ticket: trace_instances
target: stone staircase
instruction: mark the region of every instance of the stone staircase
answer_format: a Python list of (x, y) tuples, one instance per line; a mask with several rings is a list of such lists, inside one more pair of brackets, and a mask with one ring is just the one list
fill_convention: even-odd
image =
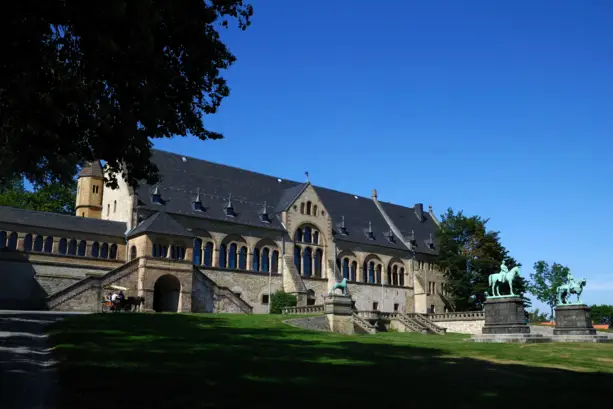
[(65, 288), (57, 292), (52, 294), (45, 299), (46, 307), (50, 310), (100, 312), (102, 307), (103, 286), (116, 283), (120, 280), (138, 271), (140, 257), (126, 263), (100, 276), (91, 276), (72, 284)]
[(194, 273), (201, 279), (205, 282), (208, 287), (212, 289), (215, 298), (217, 302), (221, 302), (226, 301), (233, 304), (237, 309), (246, 314), (251, 314), (253, 311), (253, 307), (248, 303), (244, 300), (238, 296), (227, 287), (223, 286), (220, 286), (216, 283), (197, 267), (194, 265)]
[(431, 334), (445, 335), (446, 329), (441, 327), (437, 325), (424, 314), (416, 313), (409, 313), (407, 314), (397, 314), (402, 317), (407, 321), (412, 323), (420, 328), (420, 332), (425, 332)]
[(353, 313), (353, 319), (354, 329), (356, 333), (369, 334), (375, 334), (377, 331), (376, 327), (371, 324), (366, 320), (358, 315), (359, 314)]

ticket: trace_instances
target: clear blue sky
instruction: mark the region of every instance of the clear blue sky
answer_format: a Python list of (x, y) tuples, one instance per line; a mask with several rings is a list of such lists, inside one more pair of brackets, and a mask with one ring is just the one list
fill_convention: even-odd
[(181, 138), (155, 143), (159, 148), (295, 180), (303, 180), (307, 168), (314, 184), (366, 196), (376, 187), (380, 199), (409, 206), (419, 201), (432, 206), (439, 215), (449, 207), (490, 218), (489, 228), (501, 231), (503, 243), (524, 266), (523, 275), (530, 275), (534, 262), (540, 259), (569, 265), (576, 277), (588, 277), (584, 300), (589, 303), (613, 303), (613, 268), (609, 261), (613, 228), (612, 210), (613, 50), (613, 3), (608, 0), (529, 0), (507, 1), (475, 0), (370, 1), (356, 0), (254, 0), (253, 25), (246, 32), (228, 31), (223, 36), (239, 60), (226, 74), (232, 92), (215, 116), (206, 118), (207, 127), (225, 133), (224, 141), (199, 142), (193, 138)]

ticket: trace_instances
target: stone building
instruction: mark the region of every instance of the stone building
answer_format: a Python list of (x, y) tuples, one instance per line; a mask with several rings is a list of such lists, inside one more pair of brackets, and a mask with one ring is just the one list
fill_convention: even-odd
[(112, 190), (104, 186), (104, 171), (100, 163), (88, 164), (78, 175), (76, 215), (71, 216), (0, 207), (0, 308), (75, 310), (99, 311), (105, 286), (111, 284), (127, 287), (129, 295), (143, 295), (145, 310), (191, 312), (243, 312), (266, 313), (271, 292), (281, 289), (297, 295), (299, 305), (320, 305), (334, 282), (346, 278), (356, 309), (409, 312), (443, 312), (448, 304), (442, 290), (442, 276), (435, 268), (434, 260), (437, 251), (434, 239), (437, 220), (431, 209), (425, 212), (421, 202), (410, 208), (379, 201), (376, 190), (367, 198), (312, 185), (269, 176), (154, 149), (152, 160), (159, 168), (162, 179), (156, 187), (143, 184), (136, 189), (129, 188), (120, 177), (120, 188)]

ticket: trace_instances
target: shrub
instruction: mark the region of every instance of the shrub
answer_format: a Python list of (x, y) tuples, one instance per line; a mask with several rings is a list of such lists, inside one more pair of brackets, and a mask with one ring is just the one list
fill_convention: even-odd
[(272, 296), (270, 300), (271, 304), (270, 307), (270, 312), (273, 314), (281, 314), (283, 308), (288, 307), (293, 307), (297, 305), (297, 299), (295, 295), (287, 293), (281, 290), (277, 290)]

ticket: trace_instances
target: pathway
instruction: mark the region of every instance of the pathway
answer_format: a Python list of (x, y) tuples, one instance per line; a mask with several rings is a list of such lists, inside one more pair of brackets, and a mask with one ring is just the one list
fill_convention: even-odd
[(23, 311), (0, 311), (0, 406), (4, 409), (54, 409), (55, 390), (57, 381), (55, 371), (55, 365), (45, 332), (45, 326), (74, 314), (53, 312)]

